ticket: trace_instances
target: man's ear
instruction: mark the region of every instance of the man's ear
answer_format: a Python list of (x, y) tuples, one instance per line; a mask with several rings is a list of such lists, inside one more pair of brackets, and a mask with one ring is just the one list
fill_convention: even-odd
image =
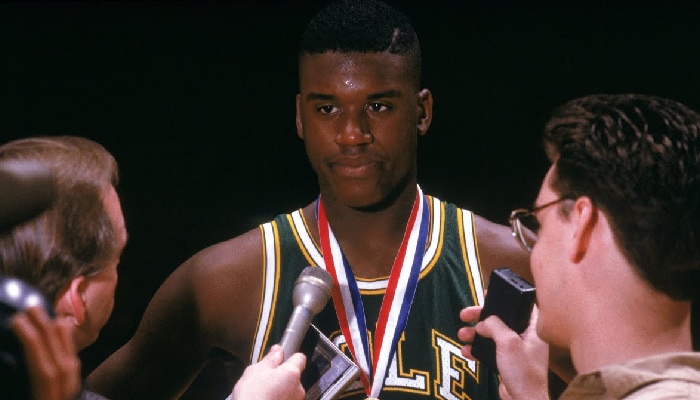
[(85, 284), (86, 284), (84, 276), (79, 276), (72, 279), (68, 286), (60, 293), (56, 301), (55, 307), (56, 315), (59, 316), (66, 316), (72, 319), (75, 325), (78, 326), (82, 325), (85, 321), (85, 313), (86, 307), (84, 297)]
[(432, 121), (433, 109), (433, 98), (432, 94), (429, 89), (422, 89), (418, 94), (418, 107), (419, 117), (417, 126), (418, 134), (421, 136), (426, 134), (430, 126)]
[(296, 116), (295, 120), (296, 124), (297, 134), (302, 140), (304, 139), (303, 128), (303, 126), (301, 118), (300, 107), (301, 109), (300, 100), (300, 94), (297, 94), (295, 104), (296, 102)]
[(580, 261), (584, 256), (590, 244), (592, 237), (592, 233), (598, 220), (597, 215), (597, 209), (589, 197), (584, 196), (577, 198), (569, 215), (571, 221), (574, 229), (573, 233), (574, 245), (570, 256), (570, 260), (575, 263)]

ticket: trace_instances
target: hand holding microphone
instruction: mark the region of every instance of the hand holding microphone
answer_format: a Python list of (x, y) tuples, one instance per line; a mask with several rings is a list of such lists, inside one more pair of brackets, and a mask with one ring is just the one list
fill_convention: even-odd
[(306, 363), (306, 356), (301, 353), (297, 353), (306, 334), (311, 324), (311, 319), (324, 308), (331, 295), (332, 278), (323, 268), (308, 266), (301, 273), (295, 283), (292, 296), (294, 310), (287, 325), (280, 343), (273, 346), (265, 357), (258, 363), (248, 366), (227, 400), (234, 400), (251, 398), (266, 399), (305, 399), (305, 391), (301, 381), (301, 375)]
[(283, 351), (280, 345), (274, 345), (265, 357), (257, 363), (246, 368), (240, 380), (235, 386), (231, 395), (228, 399), (233, 400), (261, 399), (268, 400), (282, 399), (289, 400), (300, 400), (305, 398), (305, 392), (300, 380), (306, 361), (305, 355), (301, 353), (295, 353), (288, 361), (283, 361)]

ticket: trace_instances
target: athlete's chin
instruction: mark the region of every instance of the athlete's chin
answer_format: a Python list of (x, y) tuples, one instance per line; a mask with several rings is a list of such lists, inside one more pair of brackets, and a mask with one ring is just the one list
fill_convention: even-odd
[(381, 188), (377, 187), (376, 182), (369, 182), (360, 180), (356, 180), (350, 184), (337, 185), (333, 191), (336, 199), (341, 203), (349, 207), (357, 209), (371, 209), (382, 203), (387, 196)]

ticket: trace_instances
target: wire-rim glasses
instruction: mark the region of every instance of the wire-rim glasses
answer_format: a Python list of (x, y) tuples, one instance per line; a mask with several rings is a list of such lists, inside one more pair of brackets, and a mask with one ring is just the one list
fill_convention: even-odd
[(566, 200), (572, 199), (572, 196), (564, 196), (531, 209), (521, 208), (512, 211), (509, 217), (509, 221), (513, 236), (522, 248), (529, 252), (531, 252), (537, 239), (537, 235), (540, 225), (536, 217), (537, 212), (548, 207)]

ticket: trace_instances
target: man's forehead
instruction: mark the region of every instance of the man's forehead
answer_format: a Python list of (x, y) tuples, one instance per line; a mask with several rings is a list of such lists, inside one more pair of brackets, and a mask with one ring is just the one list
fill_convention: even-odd
[(405, 56), (385, 52), (375, 53), (367, 53), (353, 52), (347, 53), (331, 52), (303, 55), (300, 59), (300, 80), (302, 85), (317, 82), (325, 82), (331, 84), (361, 79), (383, 81), (408, 82), (415, 77), (410, 60)]

